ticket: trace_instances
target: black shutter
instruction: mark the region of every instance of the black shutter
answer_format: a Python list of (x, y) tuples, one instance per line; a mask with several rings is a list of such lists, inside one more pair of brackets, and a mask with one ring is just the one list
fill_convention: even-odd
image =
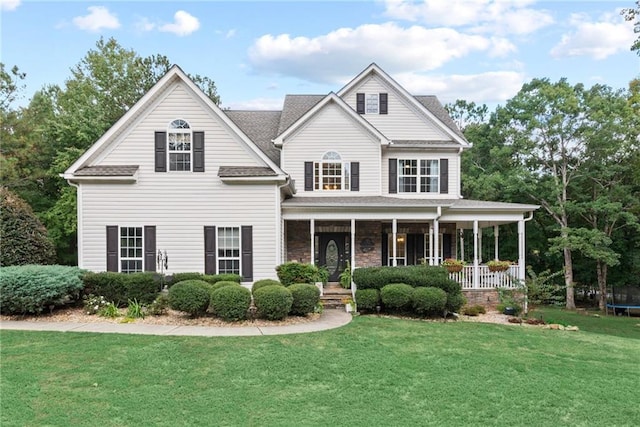
[(356, 105), (358, 114), (365, 114), (365, 94), (363, 93), (357, 93), (357, 101)]
[(313, 191), (314, 187), (314, 163), (312, 162), (305, 162), (304, 165), (305, 190), (306, 191)]
[(118, 272), (119, 270), (118, 266), (119, 254), (119, 233), (118, 235), (119, 227), (117, 226), (106, 226), (106, 270), (112, 272)]
[(379, 96), (379, 114), (388, 114), (388, 94), (386, 93), (380, 93)]
[(193, 132), (193, 172), (205, 172), (204, 155), (204, 132), (199, 131), (197, 132)]
[(359, 162), (351, 162), (351, 191), (359, 191)]
[(440, 159), (440, 193), (443, 194), (447, 194), (448, 192), (448, 159)]
[(155, 172), (167, 172), (166, 163), (167, 159), (166, 158), (167, 149), (166, 144), (166, 132), (155, 132)]
[(386, 233), (382, 233), (381, 241), (382, 255), (381, 253), (382, 258), (381, 263), (382, 266), (387, 266), (388, 264), (388, 236)]
[(389, 194), (393, 194), (397, 193), (397, 163), (398, 165), (397, 159), (389, 159)]
[(442, 238), (443, 258), (451, 258), (452, 256), (452, 234), (444, 234), (443, 233)]
[(204, 270), (205, 274), (216, 274), (216, 226), (204, 226), (204, 241), (205, 263), (205, 268)]
[(156, 272), (156, 226), (144, 226), (144, 271)]
[(242, 271), (241, 273), (243, 281), (253, 281), (253, 255), (252, 232), (252, 226), (241, 226), (241, 248), (242, 260), (241, 258)]

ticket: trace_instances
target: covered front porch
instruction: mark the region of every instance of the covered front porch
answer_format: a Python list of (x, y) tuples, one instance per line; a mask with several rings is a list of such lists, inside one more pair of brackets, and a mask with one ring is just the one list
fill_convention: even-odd
[[(527, 205), (459, 200), (424, 200), (383, 197), (352, 198), (348, 201), (336, 198), (291, 198), (283, 203), (283, 224), (284, 230), (283, 259), (290, 261), (309, 262), (327, 268), (331, 281), (338, 281), (341, 273), (347, 268), (355, 268), (387, 265), (396, 266), (421, 264), (440, 265), (447, 258), (466, 260), (467, 264), (458, 272), (450, 273), (451, 278), (459, 282), (463, 289), (485, 290), (517, 287), (525, 278), (525, 223), (530, 219), (536, 206)], [(517, 256), (507, 270), (499, 272), (491, 271), (486, 263), (499, 257), (502, 227), (517, 223), (517, 236), (509, 235), (511, 246), (517, 245)], [(489, 234), (493, 241), (491, 250), (487, 250)]]

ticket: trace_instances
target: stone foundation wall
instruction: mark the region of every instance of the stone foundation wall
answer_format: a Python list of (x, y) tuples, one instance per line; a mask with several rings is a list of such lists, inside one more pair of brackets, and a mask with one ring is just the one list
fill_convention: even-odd
[(355, 241), (353, 245), (355, 252), (356, 267), (370, 267), (382, 265), (381, 255), (382, 256), (382, 230), (380, 222), (367, 221), (363, 222), (356, 222), (356, 232)]
[(311, 259), (310, 226), (308, 221), (286, 221), (286, 261), (296, 261), (304, 263), (310, 263)]
[(498, 292), (495, 290), (463, 290), (462, 292), (467, 300), (467, 305), (481, 305), (488, 309), (493, 309), (494, 311), (499, 303)]

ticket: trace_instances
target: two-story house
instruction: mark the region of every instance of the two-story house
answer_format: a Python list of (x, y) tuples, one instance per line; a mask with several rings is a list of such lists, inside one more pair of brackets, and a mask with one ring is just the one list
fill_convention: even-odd
[[(326, 95), (287, 95), (281, 111), (229, 111), (218, 108), (176, 65), (63, 175), (77, 190), (79, 267), (96, 271), (156, 271), (158, 251), (169, 256), (167, 272), (240, 273), (245, 282), (276, 277), (274, 267), (291, 259), (326, 266), (333, 282), (349, 263), (352, 268), (383, 265), (440, 264), (443, 259), (461, 257), (464, 246), (473, 248), (473, 260), (461, 273), (452, 275), (467, 288), (490, 288), (513, 283), (491, 275), (481, 261), (497, 257), (500, 224), (518, 223), (518, 257), (508, 276), (524, 279), (525, 223), (539, 206), (462, 199), (460, 192), (460, 156), (470, 145), (435, 96), (413, 96), (373, 63), (337, 92)], [(495, 254), (480, 253), (481, 229), (488, 227), (495, 229)], [(462, 245), (465, 229), (473, 244)]]

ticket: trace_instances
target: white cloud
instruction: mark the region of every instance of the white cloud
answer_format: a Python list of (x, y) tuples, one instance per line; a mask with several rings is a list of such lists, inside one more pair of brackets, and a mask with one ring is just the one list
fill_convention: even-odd
[(198, 19), (190, 14), (182, 10), (180, 10), (175, 13), (174, 18), (174, 22), (169, 24), (165, 24), (159, 27), (158, 29), (163, 32), (168, 32), (173, 33), (179, 36), (185, 36), (190, 34), (198, 30), (200, 26), (200, 23)]
[(445, 28), (428, 29), (420, 26), (404, 28), (393, 23), (363, 25), (356, 28), (342, 28), (314, 38), (302, 37), (292, 37), (288, 34), (273, 35), (269, 34), (258, 38), (249, 51), (249, 60), (255, 69), (286, 75), (290, 75), (314, 81), (335, 83), (344, 82), (353, 76), (354, 70), (359, 70), (368, 64), (375, 61), (388, 72), (395, 73), (410, 70), (433, 70), (454, 59), (466, 56), (473, 52), (486, 51), (492, 56), (501, 56), (516, 49), (509, 41), (499, 37), (488, 38), (480, 35), (463, 34), (453, 29)]
[(109, 12), (107, 8), (100, 6), (90, 6), (88, 8), (89, 14), (85, 16), (78, 16), (73, 18), (72, 22), (79, 29), (93, 32), (97, 32), (103, 29), (116, 29), (120, 27), (120, 24), (116, 15)]
[(436, 94), (443, 103), (454, 102), (457, 98), (478, 103), (490, 103), (503, 102), (514, 96), (521, 88), (525, 80), (525, 75), (519, 72), (509, 71), (496, 71), (470, 75), (426, 75), (408, 72), (392, 76), (412, 94)]
[(136, 21), (135, 26), (136, 30), (142, 32), (148, 32), (154, 30), (157, 26), (155, 23), (151, 22), (148, 18), (144, 17), (142, 17)]
[(491, 33), (500, 35), (511, 34), (528, 34), (553, 23), (553, 18), (548, 11), (535, 9), (527, 7), (534, 2), (528, 0), (516, 1), (494, 0), (426, 0), (419, 2), (408, 0), (385, 0), (385, 14), (391, 18), (413, 22), (420, 22), (435, 26), (460, 27), (468, 27), (470, 31), (478, 33)]
[(226, 38), (228, 39), (234, 37), (236, 33), (236, 29), (231, 29), (226, 32), (225, 37)]
[(21, 0), (0, 0), (0, 9), (6, 11), (12, 11), (16, 9), (21, 4)]
[(633, 23), (624, 21), (622, 17), (617, 14), (607, 14), (602, 16), (599, 21), (593, 22), (589, 21), (589, 17), (584, 14), (572, 14), (569, 23), (575, 30), (563, 35), (560, 42), (553, 47), (550, 52), (551, 56), (555, 58), (582, 56), (588, 56), (596, 60), (602, 60), (621, 51), (627, 51), (635, 37), (633, 30)]
[(283, 105), (283, 98), (255, 98), (255, 99), (244, 101), (231, 102), (231, 103), (227, 105), (223, 105), (224, 108), (229, 108), (233, 110), (281, 110)]

